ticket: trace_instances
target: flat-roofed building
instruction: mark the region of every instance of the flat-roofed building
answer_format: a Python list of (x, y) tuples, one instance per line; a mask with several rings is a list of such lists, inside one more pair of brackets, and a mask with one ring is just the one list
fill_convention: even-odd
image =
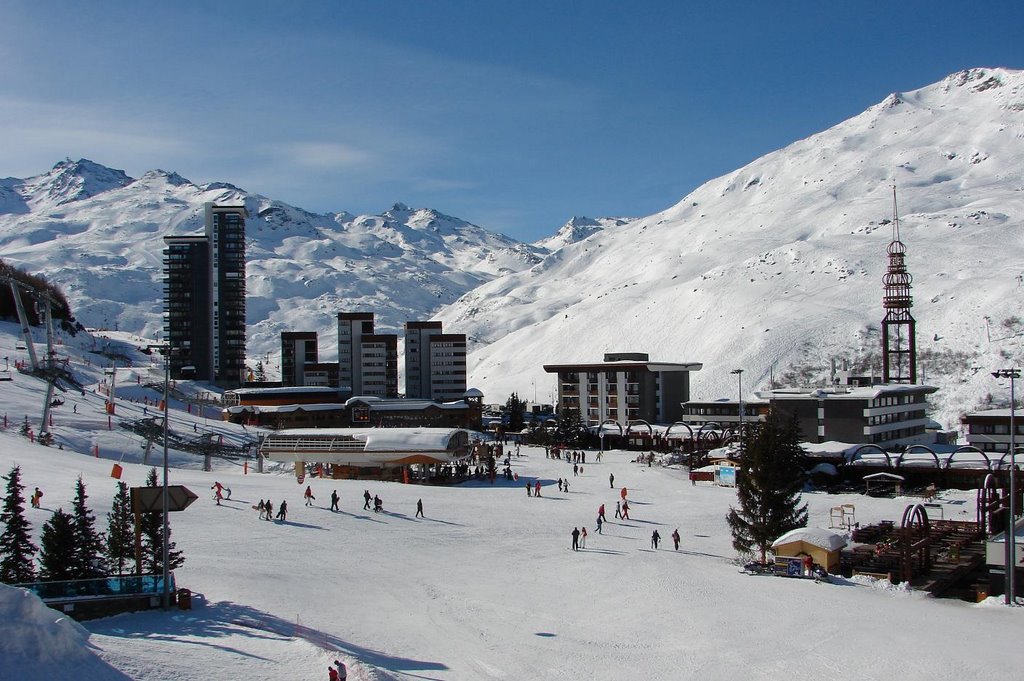
[(650, 361), (647, 353), (606, 353), (602, 362), (543, 365), (546, 372), (558, 375), (558, 410), (578, 409), (585, 425), (598, 425), (607, 421), (614, 421), (625, 427), (632, 421), (643, 420), (652, 423), (671, 423), (679, 420), (682, 413), (681, 403), (689, 400), (690, 384), (690, 372), (701, 370), (701, 363), (675, 363)]
[[(985, 410), (967, 413), (960, 418), (967, 431), (966, 438), (967, 444), (987, 452), (1009, 452), (1011, 427), (1010, 409)], [(1014, 425), (1015, 435), (1014, 442), (1019, 454), (1024, 442), (1024, 416), (1019, 409), (1014, 416)]]

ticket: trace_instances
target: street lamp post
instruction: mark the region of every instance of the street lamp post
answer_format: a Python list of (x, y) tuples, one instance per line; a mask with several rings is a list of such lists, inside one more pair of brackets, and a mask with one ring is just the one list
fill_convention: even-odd
[(991, 373), (994, 378), (1009, 378), (1011, 395), (1010, 406), (1010, 424), (1009, 451), (1010, 457), (1008, 519), (1005, 545), (1005, 596), (1004, 600), (1007, 605), (1015, 605), (1016, 542), (1015, 537), (1015, 475), (1016, 471), (1015, 454), (1015, 380), (1020, 377), (1020, 369), (1001, 369)]
[(730, 373), (738, 376), (738, 397), (739, 433), (740, 453), (742, 456), (743, 450), (743, 445), (744, 415), (742, 395), (742, 377), (743, 369), (734, 369)]
[(168, 610), (170, 606), (169, 583), (169, 518), (168, 475), (168, 438), (169, 426), (168, 422), (169, 404), (170, 360), (170, 343), (164, 347), (165, 355), (165, 376), (163, 396), (163, 475), (162, 508), (163, 543), (162, 550), (162, 606), (164, 610)]

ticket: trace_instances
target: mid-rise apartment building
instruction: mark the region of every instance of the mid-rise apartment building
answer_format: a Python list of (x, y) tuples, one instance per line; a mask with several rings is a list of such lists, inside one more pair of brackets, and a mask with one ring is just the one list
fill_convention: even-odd
[(438, 321), (410, 321), (405, 323), (405, 385), (407, 398), (425, 398), (444, 402), (461, 399), (467, 390), (466, 353), (466, 336), (462, 334), (447, 334), (443, 332), (442, 323)]
[(338, 313), (338, 381), (341, 386), (350, 386), (354, 396), (398, 397), (398, 387), (397, 334), (374, 334), (374, 313), (370, 312)]

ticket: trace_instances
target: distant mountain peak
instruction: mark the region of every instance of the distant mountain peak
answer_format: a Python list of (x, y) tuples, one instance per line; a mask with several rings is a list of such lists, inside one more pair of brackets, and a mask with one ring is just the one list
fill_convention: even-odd
[(139, 180), (161, 180), (173, 186), (178, 186), (191, 185), (191, 182), (177, 173), (172, 171), (165, 171), (161, 169), (157, 169), (145, 172)]
[(584, 216), (578, 216), (574, 215), (552, 236), (534, 243), (535, 246), (549, 250), (554, 251), (567, 245), (581, 241), (600, 231), (610, 228), (619, 227), (632, 222), (636, 218), (608, 217), (594, 219)]
[(74, 161), (69, 158), (58, 163), (48, 172), (33, 179), (30, 184), (26, 184), (26, 190), (33, 195), (32, 199), (37, 203), (49, 203), (56, 206), (92, 197), (109, 190), (125, 187), (135, 181), (122, 170), (109, 168), (84, 158)]

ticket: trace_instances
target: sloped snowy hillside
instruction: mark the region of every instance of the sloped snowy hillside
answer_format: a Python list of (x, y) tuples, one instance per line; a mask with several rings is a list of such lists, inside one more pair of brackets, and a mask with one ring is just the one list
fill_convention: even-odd
[(554, 393), (554, 378), (542, 372), (542, 363), (600, 359), (606, 351), (644, 351), (660, 361), (701, 361), (705, 367), (692, 381), (696, 397), (735, 396), (737, 385), (729, 370), (744, 367), (744, 389), (766, 388), (771, 374), (792, 384), (826, 380), (831, 358), (847, 359), (855, 370), (880, 373), (879, 327), (887, 246), (892, 237), (893, 183), (898, 187), (901, 232), (913, 281), (922, 379), (943, 388), (933, 401), (939, 420), (952, 427), (961, 410), (1006, 398), (1007, 390), (990, 379), (989, 369), (1021, 362), (1024, 234), (1024, 72), (975, 68), (913, 92), (892, 95), (856, 117), (764, 157), (728, 175), (708, 182), (668, 210), (565, 246), (528, 271), (511, 274), (473, 290), (439, 315), (450, 327), (462, 329), (480, 342), (469, 362), (472, 383), (495, 398), (536, 384), (539, 399)]
[(59, 162), (51, 171), (31, 179), (0, 179), (0, 252), (5, 260), (63, 286), (78, 319), (88, 326), (119, 328), (154, 338), (161, 326), (163, 236), (202, 232), (203, 202), (245, 203), (249, 212), (247, 265), (249, 354), (256, 357), (278, 349), (281, 330), (320, 330), (326, 356), (331, 356), (338, 311), (371, 310), (377, 312), (380, 327), (396, 329), (406, 320), (421, 318), (486, 280), (539, 263), (543, 250), (429, 209), (411, 209), (399, 203), (379, 216), (355, 216), (345, 213), (318, 215), (221, 183), (196, 185), (174, 173), (151, 170), (135, 181), (120, 171), (85, 160)]

